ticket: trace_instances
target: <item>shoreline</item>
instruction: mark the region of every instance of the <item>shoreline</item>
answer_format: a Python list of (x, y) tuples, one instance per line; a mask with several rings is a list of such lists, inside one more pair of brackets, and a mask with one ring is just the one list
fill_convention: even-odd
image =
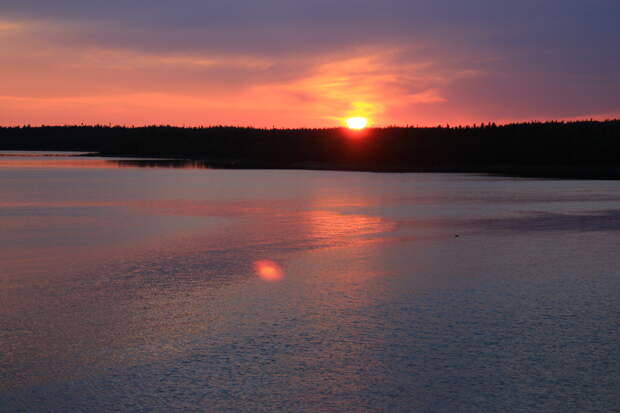
[[(494, 165), (484, 166), (464, 165), (418, 166), (394, 165), (390, 167), (340, 163), (331, 164), (326, 162), (283, 162), (279, 163), (251, 160), (229, 159), (211, 159), (147, 155), (94, 153), (75, 156), (114, 158), (125, 157), (135, 159), (136, 167), (138, 163), (145, 164), (152, 160), (152, 167), (169, 161), (169, 167), (176, 163), (180, 169), (185, 165), (197, 167), (218, 169), (261, 170), (305, 170), (382, 173), (451, 173), (478, 174), (519, 178), (600, 180), (620, 180), (620, 166), (612, 165), (587, 165), (581, 166), (559, 165)], [(134, 163), (130, 160), (122, 162), (128, 165)]]
[(187, 128), (167, 126), (134, 127), (87, 126), (0, 127), (0, 149), (24, 152), (42, 150), (62, 152), (72, 151), (87, 152), (86, 156), (123, 157), (193, 162), (197, 166), (226, 169), (286, 169), (410, 173), (468, 173), (518, 177), (569, 179), (620, 179), (620, 119), (606, 121), (536, 122), (500, 125), (491, 124), (471, 126), (403, 127), (369, 128), (359, 131), (353, 131), (342, 128), (310, 129), (264, 129), (220, 126), (201, 128)]
[(69, 157), (89, 157), (107, 158), (116, 162), (122, 166), (179, 168), (257, 170), (294, 170), (379, 173), (393, 173), (397, 174), (418, 173), (474, 174), (513, 178), (561, 179), (572, 180), (620, 180), (620, 166), (612, 165), (521, 165), (511, 164), (479, 165), (436, 165), (432, 166), (390, 165), (392, 166), (338, 162), (270, 162), (257, 160), (237, 159), (212, 159), (197, 157), (185, 157), (172, 155), (119, 153), (109, 153), (74, 151), (37, 150), (21, 151), (0, 151), (0, 157), (18, 157), (22, 156), (48, 158)]

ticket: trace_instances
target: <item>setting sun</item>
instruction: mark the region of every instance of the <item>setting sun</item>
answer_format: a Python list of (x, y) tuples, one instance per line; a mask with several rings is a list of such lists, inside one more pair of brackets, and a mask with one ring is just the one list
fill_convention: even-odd
[(363, 117), (353, 117), (346, 119), (347, 128), (351, 129), (358, 130), (364, 129), (368, 124), (368, 119)]

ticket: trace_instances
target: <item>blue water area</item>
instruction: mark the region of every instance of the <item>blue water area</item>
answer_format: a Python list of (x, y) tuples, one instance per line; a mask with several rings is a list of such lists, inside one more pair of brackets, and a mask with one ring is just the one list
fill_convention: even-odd
[[(44, 157), (21, 153), (1, 158), (0, 173), (0, 411), (47, 412), (52, 411), (385, 412), (612, 412), (620, 407), (620, 270), (620, 187), (614, 181), (531, 180), (455, 174), (393, 174), (317, 171), (217, 170), (194, 164), (63, 156)], [(258, 262), (277, 269), (278, 278), (264, 272)]]

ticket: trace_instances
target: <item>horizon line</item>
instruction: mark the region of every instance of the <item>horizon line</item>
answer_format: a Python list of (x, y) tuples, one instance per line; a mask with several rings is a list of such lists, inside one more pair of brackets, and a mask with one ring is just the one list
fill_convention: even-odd
[[(25, 124), (7, 125), (0, 125), (0, 129), (53, 128), (66, 128), (87, 127), (136, 129), (145, 128), (166, 128), (189, 129), (214, 129), (218, 128), (237, 129), (270, 130), (280, 130), (284, 131), (303, 130), (333, 130), (342, 129), (349, 130), (347, 126), (299, 127), (267, 127), (217, 124), (192, 126), (191, 125), (159, 124), (154, 123), (152, 124), (133, 125), (106, 123), (98, 123), (88, 124), (84, 123), (76, 124)], [(620, 118), (597, 119), (591, 118), (585, 119), (557, 120), (534, 120), (500, 123), (493, 121), (483, 122), (477, 123), (459, 124), (447, 122), (443, 124), (429, 125), (408, 124), (402, 125), (368, 126), (364, 130), (396, 129), (426, 129), (449, 128), (462, 128), (501, 127), (517, 125), (548, 124), (602, 123), (613, 122), (620, 122)]]

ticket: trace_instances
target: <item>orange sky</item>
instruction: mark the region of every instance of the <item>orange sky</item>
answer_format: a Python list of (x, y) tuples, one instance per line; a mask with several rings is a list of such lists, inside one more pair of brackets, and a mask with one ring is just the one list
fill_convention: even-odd
[[(74, 1), (59, 1), (56, 7), (0, 6), (0, 43), (3, 51), (0, 57), (0, 121), (1, 125), (38, 124), (110, 124), (237, 125), (265, 127), (326, 127), (342, 125), (347, 116), (367, 116), (373, 125), (425, 125), (555, 119), (606, 118), (620, 115), (619, 87), (614, 69), (620, 60), (616, 55), (605, 56), (611, 66), (604, 70), (577, 62), (567, 50), (550, 47), (560, 40), (545, 32), (539, 33), (541, 46), (528, 37), (506, 44), (500, 41), (515, 27), (490, 23), (492, 15), (479, 17), (468, 26), (453, 16), (441, 17), (442, 9), (428, 11), (427, 20), (435, 18), (436, 24), (409, 25), (403, 23), (400, 14), (417, 15), (416, 2), (394, 1), (395, 10), (366, 8), (351, 16), (345, 13), (321, 20), (307, 20), (308, 13), (321, 13), (328, 3), (317, 1), (317, 10), (305, 9), (302, 15), (292, 6), (274, 17), (265, 12), (255, 17), (245, 16), (242, 8), (218, 9), (222, 19), (233, 17), (236, 24), (192, 23), (189, 16), (158, 0), (146, 20), (141, 9), (99, 9), (95, 5), (77, 9)], [(282, 2), (268, 0), (264, 7), (281, 8)], [(194, 14), (207, 13), (197, 1)], [(582, 46), (576, 43), (571, 51), (577, 54)], [(479, 22), (489, 23), (482, 32)]]

